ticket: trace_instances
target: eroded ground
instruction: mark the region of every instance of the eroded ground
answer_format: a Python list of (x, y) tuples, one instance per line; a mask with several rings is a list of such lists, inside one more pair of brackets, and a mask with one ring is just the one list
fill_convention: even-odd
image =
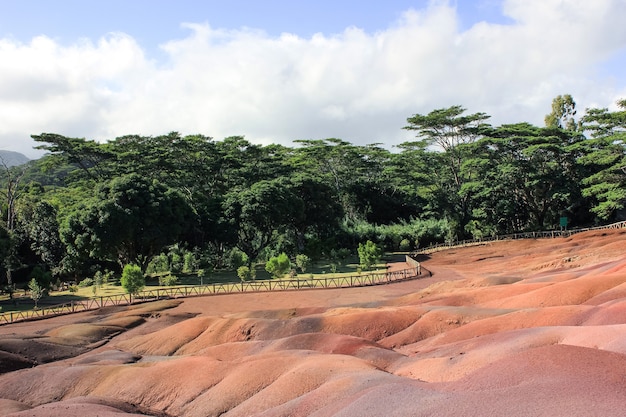
[(626, 402), (626, 231), (585, 232), (566, 239), (502, 242), (434, 254), (422, 264), (434, 273), (432, 277), (384, 286), (352, 289), (230, 295), (162, 301), (125, 308), (114, 308), (0, 327), (0, 416), (253, 416), (623, 416)]

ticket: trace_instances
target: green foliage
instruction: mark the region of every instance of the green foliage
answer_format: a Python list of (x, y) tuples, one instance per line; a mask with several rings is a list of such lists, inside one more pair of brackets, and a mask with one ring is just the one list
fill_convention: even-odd
[[(126, 135), (104, 143), (47, 133), (33, 137), (47, 154), (40, 160), (18, 169), (0, 170), (0, 190), (4, 190), (3, 226), (0, 230), (0, 260), (9, 284), (13, 270), (38, 265), (65, 280), (88, 276), (103, 266), (133, 264), (150, 274), (190, 274), (201, 268), (236, 269), (283, 252), (305, 254), (314, 259), (326, 258), (338, 269), (346, 260), (341, 251), (369, 240), (383, 250), (408, 250), (457, 239), (556, 227), (560, 216), (568, 217), (573, 228), (620, 219), (626, 206), (626, 100), (619, 100), (617, 110), (589, 108), (578, 122), (574, 100), (569, 94), (555, 97), (543, 128), (526, 123), (487, 126), (488, 114), (472, 113), (457, 105), (410, 116), (405, 128), (415, 133), (415, 140), (398, 145), (394, 153), (378, 144), (361, 146), (336, 138), (296, 141), (293, 147), (255, 145), (238, 136), (217, 140), (201, 135), (181, 136), (177, 131), (157, 136)], [(93, 279), (98, 287), (101, 278), (97, 273)]]
[(62, 238), (71, 251), (81, 255), (85, 258), (90, 257), (107, 260), (115, 258), (120, 264), (133, 263), (145, 269), (152, 257), (160, 252), (165, 246), (175, 243), (188, 225), (190, 214), (190, 208), (183, 197), (178, 191), (171, 189), (155, 180), (133, 174), (116, 178), (99, 186), (93, 199), (86, 202), (69, 216), (62, 230)]
[(78, 287), (81, 288), (85, 288), (94, 285), (94, 279), (90, 278), (85, 278), (78, 283)]
[(270, 273), (274, 278), (279, 278), (285, 275), (291, 268), (291, 263), (288, 256), (284, 252), (279, 255), (271, 258), (267, 261), (265, 267), (266, 271)]
[(295, 259), (296, 267), (303, 273), (305, 273), (307, 269), (310, 265), (311, 263), (311, 259), (305, 254), (298, 254)]
[(35, 266), (29, 275), (29, 278), (36, 280), (40, 287), (44, 289), (47, 293), (51, 287), (52, 281), (52, 277), (50, 272), (45, 270), (39, 266)]
[(376, 244), (369, 240), (364, 244), (360, 243), (358, 247), (358, 252), (360, 263), (361, 268), (365, 270), (370, 270), (371, 268), (379, 263), (382, 255), (382, 251)]
[(159, 277), (159, 285), (164, 286), (173, 286), (177, 284), (178, 283), (178, 279), (177, 275), (169, 274), (164, 276)]
[(121, 279), (121, 284), (122, 286), (128, 294), (135, 295), (139, 293), (143, 289), (145, 285), (145, 279), (140, 267), (137, 265), (132, 264), (128, 264), (124, 266)]
[(255, 278), (256, 275), (254, 269), (252, 269), (248, 266), (247, 265), (243, 265), (237, 268), (237, 276), (239, 277), (241, 281), (248, 281)]
[(47, 294), (47, 289), (40, 285), (38, 281), (34, 277), (29, 281), (28, 288), (29, 286), (30, 298), (35, 302), (35, 308), (37, 308), (39, 300)]
[(183, 261), (183, 266), (182, 271), (187, 274), (195, 272), (199, 266), (199, 260), (194, 252), (188, 250), (184, 252)]
[(161, 254), (155, 256), (150, 262), (145, 272), (149, 274), (161, 273), (170, 271), (170, 261), (168, 255), (164, 253), (159, 253)]
[(552, 112), (545, 117), (545, 126), (551, 128), (558, 128), (570, 130), (577, 130), (579, 126), (574, 117), (576, 114), (576, 104), (571, 95), (567, 94), (563, 95), (559, 95), (553, 99), (552, 106)]
[(226, 257), (226, 265), (230, 268), (235, 270), (241, 266), (245, 265), (249, 265), (250, 260), (247, 254), (237, 248), (232, 248), (228, 253)]

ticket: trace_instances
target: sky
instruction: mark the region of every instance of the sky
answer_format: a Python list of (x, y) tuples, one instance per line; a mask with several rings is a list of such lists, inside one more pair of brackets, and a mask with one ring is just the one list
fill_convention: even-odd
[(541, 126), (555, 96), (571, 93), (582, 116), (586, 107), (614, 108), (616, 100), (626, 97), (626, 0), (391, 0), (371, 2), (351, 0), (168, 0), (0, 0), (0, 149), (18, 151), (34, 159), (41, 155), (30, 135), (46, 132), (101, 141), (125, 135), (202, 134), (218, 140), (240, 134), (252, 143), (293, 145), (293, 140), (339, 138), (360, 145), (380, 143), (389, 148), (414, 139), (412, 131), (402, 130), (408, 117), (455, 105), (466, 107), (468, 113), (485, 112), (493, 125), (528, 122)]

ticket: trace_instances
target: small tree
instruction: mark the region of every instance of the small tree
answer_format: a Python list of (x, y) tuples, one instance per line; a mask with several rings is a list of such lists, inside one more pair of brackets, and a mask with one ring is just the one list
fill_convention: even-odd
[(244, 265), (237, 268), (237, 274), (241, 281), (247, 281), (251, 279), (251, 271), (249, 267)]
[(145, 285), (145, 279), (140, 267), (134, 264), (126, 264), (122, 272), (121, 283), (122, 286), (128, 294), (133, 295), (138, 294)]
[(371, 269), (371, 267), (379, 263), (382, 253), (381, 249), (374, 243), (369, 240), (364, 244), (359, 244), (358, 249), (358, 253), (362, 269), (367, 270)]
[(270, 258), (267, 262), (265, 266), (266, 271), (270, 273), (273, 277), (277, 278), (281, 277), (291, 269), (291, 263), (287, 255), (284, 252), (279, 255), (275, 257)]
[(35, 307), (36, 308), (38, 307), (38, 303), (41, 298), (46, 294), (46, 289), (38, 283), (38, 281), (34, 278), (32, 278), (29, 282), (30, 297), (34, 301)]
[(173, 286), (177, 284), (178, 282), (178, 278), (177, 276), (172, 274), (167, 274), (169, 275), (161, 276), (159, 279), (159, 285), (164, 286)]
[(297, 268), (303, 273), (305, 273), (307, 268), (310, 266), (311, 260), (306, 254), (298, 254), (295, 261), (296, 263)]

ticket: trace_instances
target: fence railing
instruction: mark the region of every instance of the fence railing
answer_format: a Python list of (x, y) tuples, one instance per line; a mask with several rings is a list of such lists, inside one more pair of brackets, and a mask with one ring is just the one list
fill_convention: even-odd
[(505, 235), (500, 235), (491, 237), (487, 237), (479, 239), (474, 239), (437, 244), (413, 251), (410, 256), (414, 257), (420, 254), (428, 254), (449, 249), (473, 246), (482, 245), (490, 242), (507, 240), (532, 239), (566, 237), (583, 232), (596, 230), (617, 229), (621, 229), (626, 228), (626, 221), (619, 222), (607, 225), (587, 228), (580, 228), (568, 230), (560, 230), (529, 232), (523, 232)]
[(20, 321), (30, 320), (96, 309), (109, 306), (125, 306), (135, 303), (175, 298), (251, 292), (285, 291), (292, 290), (360, 287), (385, 284), (420, 277), (423, 272), (427, 272), (415, 258), (418, 254), (428, 254), (444, 250), (485, 244), (490, 242), (508, 240), (566, 237), (585, 231), (626, 228), (626, 220), (603, 226), (577, 229), (519, 233), (433, 245), (413, 252), (405, 259), (410, 268), (398, 271), (385, 271), (358, 275), (305, 279), (248, 281), (237, 283), (217, 283), (194, 286), (183, 286), (142, 291), (133, 297), (127, 294), (94, 297), (52, 306), (47, 306), (32, 310), (8, 312), (0, 313), (0, 325), (8, 324)]
[(35, 310), (31, 310), (0, 313), (0, 325), (85, 311), (111, 306), (125, 306), (137, 303), (166, 299), (227, 294), (314, 289), (322, 289), (360, 287), (378, 285), (417, 278), (421, 272), (421, 268), (418, 264), (406, 269), (395, 271), (388, 270), (357, 275), (304, 279), (291, 279), (248, 281), (237, 283), (216, 283), (192, 286), (180, 286), (142, 291), (132, 297), (127, 294), (122, 294), (87, 298), (53, 306), (42, 307)]

